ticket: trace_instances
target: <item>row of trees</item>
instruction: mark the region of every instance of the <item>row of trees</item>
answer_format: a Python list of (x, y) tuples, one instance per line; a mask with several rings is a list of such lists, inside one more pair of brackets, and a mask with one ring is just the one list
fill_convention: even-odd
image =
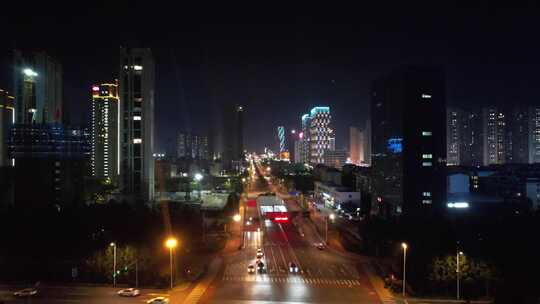
[[(496, 281), (499, 277), (496, 269), (494, 265), (480, 259), (470, 258), (466, 255), (460, 255), (459, 262), (459, 278), (466, 298), (485, 296), (490, 297), (490, 284)], [(442, 290), (447, 296), (455, 292), (458, 275), (457, 271), (458, 267), (457, 262), (458, 260), (456, 255), (446, 255), (448, 256), (435, 257), (431, 263), (428, 278), (432, 283), (433, 291), (441, 292)]]
[(537, 257), (540, 253), (540, 245), (529, 232), (540, 230), (540, 217), (536, 215), (515, 215), (511, 216), (501, 216), (460, 219), (439, 217), (435, 218), (403, 218), (391, 220), (376, 218), (369, 218), (359, 224), (359, 232), (362, 236), (364, 253), (380, 257), (391, 257), (394, 262), (391, 270), (384, 272), (388, 274), (391, 272), (400, 277), (402, 272), (403, 252), (399, 244), (405, 240), (409, 245), (407, 252), (407, 281), (417, 295), (455, 295), (456, 265), (456, 250), (464, 251), (463, 261), (460, 256), (460, 266), (464, 297), (482, 297), (488, 295), (493, 297), (500, 303), (527, 303), (538, 298), (540, 292), (534, 283), (540, 270), (540, 263)]

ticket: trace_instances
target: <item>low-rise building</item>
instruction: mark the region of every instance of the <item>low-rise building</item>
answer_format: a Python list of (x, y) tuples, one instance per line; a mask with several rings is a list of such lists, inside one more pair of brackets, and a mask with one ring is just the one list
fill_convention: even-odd
[(341, 169), (344, 164), (345, 166), (348, 156), (348, 152), (345, 150), (326, 150), (324, 154), (324, 163), (325, 165), (333, 167), (337, 169)]
[(89, 165), (90, 147), (89, 143), (90, 133), (86, 128), (68, 127), (58, 124), (18, 124), (11, 128), (9, 147), (10, 158), (14, 159), (15, 166), (13, 172), (15, 203), (24, 205), (29, 207), (39, 205), (63, 205), (83, 202), (84, 184), (84, 178), (89, 172)]
[(317, 181), (314, 183), (315, 187), (315, 191), (314, 196), (317, 201), (324, 204), (327, 207), (335, 209), (340, 209), (342, 204), (348, 203), (352, 203), (360, 207), (361, 200), (360, 196), (360, 192), (357, 192), (350, 188), (344, 187), (330, 183)]
[(326, 183), (332, 183), (336, 185), (342, 185), (342, 175), (341, 171), (335, 168), (324, 165), (319, 164), (314, 167), (313, 172), (313, 176), (315, 180), (320, 181)]

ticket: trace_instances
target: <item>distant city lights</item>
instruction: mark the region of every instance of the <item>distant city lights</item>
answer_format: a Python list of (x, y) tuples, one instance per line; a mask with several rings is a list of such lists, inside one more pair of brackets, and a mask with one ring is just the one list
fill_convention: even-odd
[(460, 209), (469, 208), (469, 203), (467, 202), (455, 202), (453, 203), (447, 203), (447, 207), (450, 208), (455, 208)]

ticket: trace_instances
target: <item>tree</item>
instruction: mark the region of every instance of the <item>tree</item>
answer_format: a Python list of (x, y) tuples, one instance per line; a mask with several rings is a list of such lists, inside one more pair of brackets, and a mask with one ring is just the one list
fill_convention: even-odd
[[(92, 274), (94, 278), (103, 281), (108, 281), (112, 280), (112, 276), (114, 261), (114, 248), (108, 245), (107, 249), (98, 251), (85, 261), (86, 270)], [(121, 273), (117, 276), (125, 276), (125, 273), (132, 269), (135, 262), (138, 258), (139, 269), (145, 269), (146, 261), (147, 259), (140, 255), (138, 251), (133, 246), (118, 246), (116, 249), (116, 269)]]
[[(476, 286), (480, 285), (484, 285), (486, 295), (489, 295), (489, 282), (496, 279), (496, 272), (495, 267), (483, 261), (470, 258), (464, 255), (461, 255), (459, 261), (459, 272), (460, 280), (465, 284)], [(456, 282), (457, 278), (456, 266), (457, 262), (456, 255), (450, 255), (443, 257), (438, 257), (434, 258), (431, 264), (431, 271), (429, 275), (429, 279), (441, 287), (445, 287), (447, 291), (449, 287)]]

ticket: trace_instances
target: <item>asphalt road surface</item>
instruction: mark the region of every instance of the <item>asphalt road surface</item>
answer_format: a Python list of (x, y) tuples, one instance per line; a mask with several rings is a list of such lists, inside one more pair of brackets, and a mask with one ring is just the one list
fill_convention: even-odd
[[(290, 222), (278, 224), (261, 218), (257, 221), (258, 212), (252, 207), (248, 207), (246, 211), (246, 218), (252, 217), (256, 220), (248, 227), (244, 229), (245, 248), (237, 254), (226, 259), (224, 269), (221, 276), (217, 278), (203, 299), (204, 303), (267, 303), (271, 302), (304, 303), (382, 303), (362, 270), (360, 261), (332, 251), (328, 249), (320, 250), (316, 248), (315, 244), (321, 242), (321, 238), (310, 221), (299, 216)], [(255, 264), (257, 248), (262, 248), (264, 255), (262, 260), (266, 266), (266, 273), (248, 274), (247, 267)], [(289, 273), (289, 265), (292, 262), (299, 266), (299, 273)], [(286, 202), (293, 207), (297, 204), (293, 199), (287, 198)], [(253, 190), (260, 192), (271, 190), (260, 186)], [(257, 193), (249, 193), (249, 197), (253, 198)], [(258, 230), (252, 226), (257, 225)]]
[(160, 296), (169, 297), (165, 290), (140, 289), (141, 295), (137, 297), (120, 297), (115, 293), (122, 288), (100, 287), (77, 287), (55, 286), (41, 286), (37, 295), (32, 297), (24, 298), (18, 298), (13, 296), (13, 292), (25, 287), (7, 286), (2, 286), (0, 289), (0, 301), (4, 301), (5, 304), (17, 303), (26, 304), (51, 304), (60, 303), (64, 304), (69, 303), (87, 303), (91, 304), (96, 303), (108, 304), (137, 303), (144, 303), (148, 300), (155, 297)]

